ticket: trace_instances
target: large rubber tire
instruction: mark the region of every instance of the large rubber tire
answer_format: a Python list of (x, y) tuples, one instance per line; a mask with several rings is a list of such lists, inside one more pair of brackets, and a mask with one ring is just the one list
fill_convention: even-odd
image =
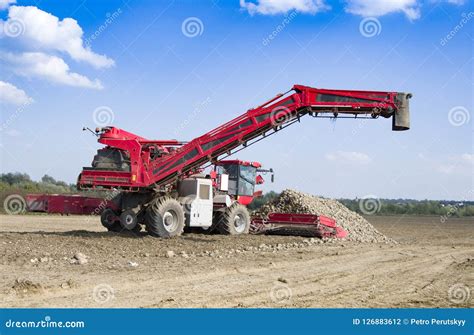
[(125, 210), (120, 216), (120, 224), (123, 229), (129, 231), (135, 231), (135, 230), (138, 225), (138, 219), (136, 213), (131, 210)]
[(227, 208), (219, 217), (219, 221), (217, 227), (218, 231), (222, 234), (229, 235), (233, 235), (248, 234), (250, 226), (250, 215), (246, 207), (238, 203), (234, 203), (234, 204)]
[(102, 212), (101, 217), (101, 224), (109, 231), (111, 231), (118, 232), (122, 230), (117, 214), (111, 209), (107, 208)]
[(147, 230), (150, 235), (160, 237), (172, 237), (181, 235), (183, 233), (185, 224), (185, 217), (183, 209), (180, 203), (176, 200), (170, 197), (165, 196), (154, 200), (147, 209), (145, 221)]

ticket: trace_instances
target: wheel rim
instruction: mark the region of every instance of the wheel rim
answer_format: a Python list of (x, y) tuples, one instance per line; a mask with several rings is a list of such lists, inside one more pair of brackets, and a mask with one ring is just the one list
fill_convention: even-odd
[(108, 214), (106, 217), (106, 223), (110, 225), (112, 225), (114, 222), (114, 215), (112, 214)]
[(109, 211), (108, 211), (103, 214), (102, 213), (103, 217), (102, 222), (104, 226), (109, 227), (110, 227), (115, 223), (116, 217), (114, 213)]
[(245, 220), (243, 216), (239, 214), (238, 214), (234, 216), (234, 221), (233, 221), (235, 229), (238, 233), (243, 233), (246, 227), (246, 223)]
[(120, 226), (124, 229), (129, 230), (133, 230), (137, 225), (137, 217), (135, 213), (131, 211), (124, 211), (120, 216)]
[(125, 219), (125, 223), (128, 227), (129, 226), (133, 225), (134, 220), (133, 216), (129, 214), (130, 215), (126, 215)]
[(163, 218), (164, 227), (167, 231), (171, 233), (175, 231), (177, 229), (178, 225), (178, 219), (177, 215), (174, 211), (170, 210), (164, 213)]

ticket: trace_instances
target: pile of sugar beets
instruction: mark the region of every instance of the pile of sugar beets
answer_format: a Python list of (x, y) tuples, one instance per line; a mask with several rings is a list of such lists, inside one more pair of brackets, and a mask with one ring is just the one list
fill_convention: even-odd
[(256, 214), (261, 215), (265, 215), (272, 212), (283, 213), (296, 213), (300, 214), (307, 213), (327, 216), (336, 220), (337, 224), (349, 233), (345, 240), (360, 242), (370, 242), (383, 243), (396, 242), (381, 233), (371, 224), (367, 220), (357, 213), (352, 211), (336, 200), (323, 198), (292, 190), (286, 189), (277, 198), (265, 204), (258, 210)]

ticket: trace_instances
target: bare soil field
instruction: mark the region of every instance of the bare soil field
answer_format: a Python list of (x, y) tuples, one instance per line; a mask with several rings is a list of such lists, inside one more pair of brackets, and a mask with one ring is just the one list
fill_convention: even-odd
[(9, 216), (0, 216), (0, 263), (2, 278), (0, 289), (0, 306), (5, 307), (470, 307), (474, 305), (471, 291), (474, 286), (474, 218), (450, 218), (442, 224), (439, 217), (387, 217), (371, 216), (367, 218), (377, 229), (399, 243), (360, 243), (344, 241), (331, 241), (324, 243), (317, 239), (283, 236), (231, 236), (196, 234), (188, 234), (172, 239), (157, 239), (144, 234), (110, 233), (101, 227), (98, 217), (23, 215)]

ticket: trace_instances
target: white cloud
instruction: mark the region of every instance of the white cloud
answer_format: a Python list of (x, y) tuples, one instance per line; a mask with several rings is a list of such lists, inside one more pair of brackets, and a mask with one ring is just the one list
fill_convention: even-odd
[(13, 137), (17, 137), (21, 135), (21, 132), (15, 129), (8, 129), (5, 133), (10, 136)]
[(468, 163), (473, 164), (474, 164), (474, 154), (470, 154), (466, 153), (461, 155), (461, 159)]
[(334, 153), (330, 153), (326, 155), (326, 159), (332, 161), (350, 163), (363, 164), (367, 164), (371, 162), (371, 159), (367, 154), (358, 152), (350, 152), (338, 151)]
[[(444, 0), (446, 2), (450, 4), (459, 5), (464, 5), (466, 2), (466, 0)], [(439, 0), (437, 1), (439, 2), (443, 2), (443, 0)]]
[(461, 175), (472, 175), (472, 171), (474, 163), (474, 154), (464, 153), (464, 154), (452, 156), (446, 159), (444, 163), (439, 164), (437, 168), (438, 172), (450, 175), (454, 174)]
[(347, 0), (346, 10), (347, 12), (365, 17), (377, 17), (392, 13), (402, 12), (411, 20), (419, 19), (420, 15), (419, 5), (417, 0), (389, 0), (385, 1), (375, 0)]
[(34, 100), (28, 96), (25, 91), (18, 88), (12, 84), (2, 81), (0, 81), (0, 103), (6, 103), (14, 105), (21, 105), (30, 103)]
[(0, 10), (3, 10), (7, 8), (12, 4), (16, 3), (16, 0), (0, 0)]
[(252, 15), (257, 13), (259, 14), (268, 15), (283, 14), (293, 10), (298, 12), (305, 13), (314, 14), (328, 8), (325, 4), (324, 0), (256, 0), (256, 2), (247, 2), (244, 0), (240, 0), (240, 6), (248, 11)]
[(97, 89), (102, 89), (103, 87), (99, 80), (95, 80), (93, 81), (86, 77), (77, 73), (71, 72), (68, 65), (64, 61), (64, 60), (58, 57), (39, 52), (26, 52), (21, 54), (5, 53), (0, 53), (0, 58), (12, 65), (13, 69), (17, 74), (28, 77), (36, 77), (48, 80), (50, 82), (63, 84), (71, 86), (83, 87)]
[(454, 173), (456, 168), (456, 166), (452, 164), (443, 164), (439, 166), (438, 166), (437, 170), (441, 173), (450, 175)]
[[(376, 17), (399, 12), (404, 13), (411, 21), (420, 18), (420, 12), (421, 0), (345, 0), (346, 5), (345, 8), (346, 12), (365, 17)], [(240, 0), (240, 6), (251, 14), (271, 15), (288, 13), (290, 11), (313, 14), (330, 8), (324, 0)], [(466, 0), (431, 0), (431, 2), (444, 2), (456, 5), (462, 5), (466, 3)]]
[(66, 53), (73, 59), (77, 61), (83, 61), (97, 68), (107, 68), (114, 65), (114, 61), (106, 56), (94, 53), (89, 47), (85, 47), (82, 39), (83, 31), (75, 19), (67, 18), (60, 20), (55, 16), (36, 7), (32, 6), (13, 6), (9, 8), (8, 18), (6, 21), (0, 20), (0, 30), (4, 31), (2, 25), (5, 26), (21, 23), (23, 31), (19, 35), (14, 37), (14, 40), (28, 46), (36, 51), (57, 51)]
[(419, 159), (426, 160), (426, 157), (424, 153), (418, 153), (417, 155)]

